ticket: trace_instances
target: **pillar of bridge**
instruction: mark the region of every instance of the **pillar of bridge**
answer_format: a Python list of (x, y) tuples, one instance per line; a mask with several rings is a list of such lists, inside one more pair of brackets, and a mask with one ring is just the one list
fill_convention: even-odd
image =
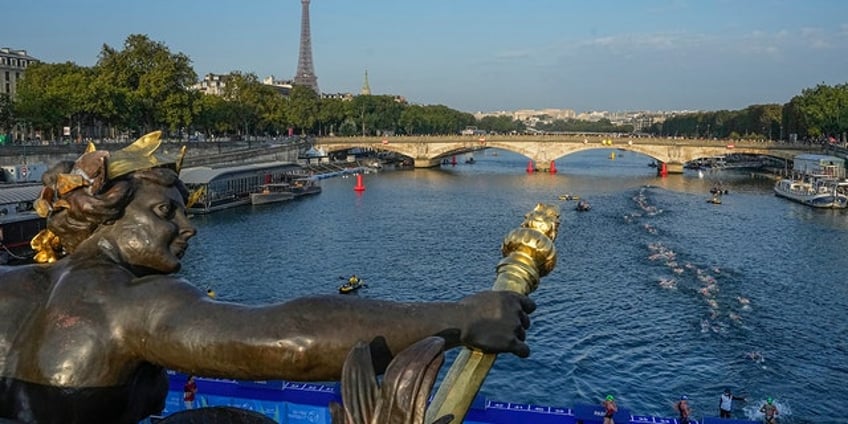
[(422, 158), (415, 158), (413, 161), (415, 168), (430, 168), (437, 167), (441, 165), (441, 159), (439, 158), (432, 159)]
[(667, 163), (667, 172), (670, 174), (683, 174), (684, 172), (684, 168), (682, 163)]

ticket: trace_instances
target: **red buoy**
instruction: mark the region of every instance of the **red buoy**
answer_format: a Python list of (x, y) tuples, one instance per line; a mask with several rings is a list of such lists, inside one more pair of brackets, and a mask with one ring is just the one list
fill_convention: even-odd
[(557, 172), (555, 161), (552, 160), (550, 163), (549, 173), (552, 174), (556, 174)]
[(661, 177), (666, 177), (668, 174), (667, 164), (664, 162), (660, 163), (659, 174)]
[(354, 189), (356, 192), (361, 192), (365, 190), (365, 187), (363, 183), (363, 179), (362, 174), (357, 173), (359, 174), (356, 174), (357, 178), (357, 181), (355, 186)]
[(451, 164), (452, 166), (456, 166), (457, 162), (456, 156), (454, 155), (451, 160)]
[(528, 163), (526, 171), (528, 174), (532, 174), (535, 170), (532, 160), (529, 160)]

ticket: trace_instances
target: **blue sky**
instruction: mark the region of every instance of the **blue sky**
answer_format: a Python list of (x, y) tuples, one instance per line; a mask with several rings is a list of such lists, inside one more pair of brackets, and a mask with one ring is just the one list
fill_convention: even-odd
[[(551, 108), (620, 111), (627, 110), (740, 109), (752, 104), (785, 103), (804, 89), (823, 83), (830, 85), (848, 83), (848, 0), (426, 0), (312, 0), (310, 7), (314, 67), (321, 92), (359, 92), (367, 69), (373, 94), (399, 94), (416, 104), (441, 104), (466, 112)], [(22, 0), (4, 2), (0, 46), (26, 50), (31, 56), (50, 63), (71, 61), (84, 66), (94, 65), (103, 44), (120, 49), (129, 34), (142, 34), (190, 57), (198, 75), (239, 71), (290, 80), (296, 71), (299, 45), (301, 5), (299, 0), (250, 0), (225, 2), (189, 0)]]

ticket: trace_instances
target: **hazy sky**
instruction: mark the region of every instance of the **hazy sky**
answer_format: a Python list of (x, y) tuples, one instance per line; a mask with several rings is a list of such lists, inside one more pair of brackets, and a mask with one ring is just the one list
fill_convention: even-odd
[[(832, 85), (848, 82), (848, 1), (838, 0), (412, 0), (312, 0), (310, 7), (314, 67), (321, 92), (359, 92), (367, 69), (373, 94), (399, 94), (416, 104), (441, 104), (466, 112), (545, 108), (571, 108), (577, 111), (606, 110), (740, 109), (752, 104), (786, 102), (803, 90), (821, 83)], [(12, 0), (1, 5), (0, 46), (26, 50), (33, 57), (49, 63), (71, 61), (84, 66), (94, 66), (103, 43), (120, 50), (129, 34), (142, 34), (190, 57), (197, 75), (238, 71), (254, 73), (261, 78), (292, 79), (297, 66), (300, 32), (301, 1), (295, 0), (200, 1), (194, 0)]]

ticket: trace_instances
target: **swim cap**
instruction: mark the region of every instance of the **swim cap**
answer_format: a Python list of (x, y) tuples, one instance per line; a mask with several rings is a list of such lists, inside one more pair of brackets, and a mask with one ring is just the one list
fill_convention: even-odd
[(688, 396), (687, 395), (683, 395), (679, 398), (682, 400), (688, 400)]
[(613, 394), (612, 396), (611, 394), (606, 396), (606, 400), (610, 401), (614, 400)]
[(772, 397), (768, 397), (767, 399), (767, 403), (770, 404), (774, 403), (773, 402), (773, 398)]

